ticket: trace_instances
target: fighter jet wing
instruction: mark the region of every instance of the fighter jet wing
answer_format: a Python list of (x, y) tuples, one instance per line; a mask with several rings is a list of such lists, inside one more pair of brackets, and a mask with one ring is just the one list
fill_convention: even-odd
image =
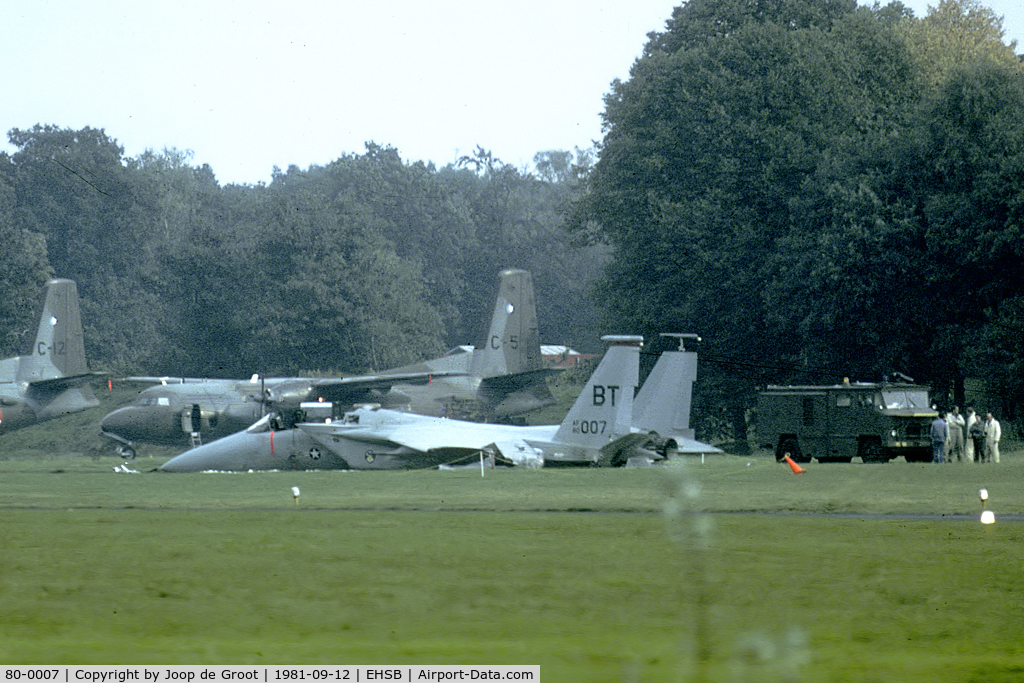
[(459, 449), (480, 450), (497, 441), (510, 439), (508, 426), (472, 423), (428, 417), (405, 413), (397, 413), (394, 420), (378, 421), (364, 425), (326, 423), (302, 423), (297, 426), (315, 438), (341, 438), (364, 443), (386, 443), (422, 452), (427, 452), (438, 449)]

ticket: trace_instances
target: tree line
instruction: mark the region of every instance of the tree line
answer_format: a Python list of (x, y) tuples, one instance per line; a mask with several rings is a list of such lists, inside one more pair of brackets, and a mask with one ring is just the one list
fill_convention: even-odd
[(369, 143), (363, 155), (348, 154), (323, 167), (275, 169), (270, 184), (220, 186), (210, 166), (193, 167), (189, 153), (170, 149), (127, 158), (118, 142), (99, 129), (72, 130), (41, 125), (8, 133), (18, 152), (0, 156), (0, 280), (6, 295), (0, 304), (4, 350), (12, 356), (34, 335), (34, 312), (47, 276), (67, 277), (78, 281), (90, 365), (119, 374), (246, 377), (253, 373), (367, 372), (435, 356), (458, 344), (479, 343), (489, 321), (500, 270), (512, 266), (533, 272), (543, 338), (554, 343), (599, 344), (597, 313), (587, 290), (599, 272), (607, 249), (575, 247), (564, 229), (563, 208), (578, 189), (586, 153), (540, 152), (531, 173), (505, 164), (484, 149), (447, 168), (403, 161), (395, 149)]
[[(626, 81), (615, 82), (605, 100), (604, 137), (585, 192), (574, 207), (569, 226), (579, 235), (613, 245), (612, 261), (600, 285), (600, 298), (622, 327), (647, 334), (672, 328), (703, 333), (701, 395), (705, 415), (739, 439), (745, 436), (755, 386), (771, 383), (809, 384), (881, 380), (898, 372), (933, 386), (942, 402), (977, 400), (1006, 418), (1016, 417), (1024, 394), (1024, 270), (1021, 266), (1024, 188), (1024, 71), (1013, 44), (1004, 44), (1001, 18), (974, 0), (944, 0), (920, 19), (899, 2), (860, 8), (854, 0), (691, 0), (675, 9), (663, 32), (653, 33)], [(969, 378), (983, 379), (985, 392), (967, 397)]]
[[(530, 170), (507, 166), (483, 149), (446, 168), (402, 160), (394, 149), (373, 144), (324, 166), (276, 170), (269, 185), (221, 186), (210, 167), (192, 167), (188, 153), (168, 149), (131, 158), (103, 130), (40, 126), (8, 133), (18, 152), (0, 157), (0, 317), (28, 321), (47, 275), (79, 281), (90, 362), (110, 371), (231, 376), (382, 369), (475, 340), (488, 316), (498, 270), (516, 266), (533, 271), (543, 340), (594, 349), (600, 333), (698, 332), (704, 337), (695, 418), (704, 436), (745, 436), (757, 388), (768, 383), (825, 383), (909, 375), (951, 401), (979, 400), (1007, 421), (1017, 417), (1024, 394), (1024, 239), (1024, 69), (997, 16), (975, 0), (943, 0), (920, 19), (899, 2), (859, 8), (855, 0), (688, 0), (650, 38), (626, 80), (613, 82), (605, 100), (603, 138), (592, 152), (543, 152)], [(8, 355), (24, 341), (25, 322), (1, 331)]]

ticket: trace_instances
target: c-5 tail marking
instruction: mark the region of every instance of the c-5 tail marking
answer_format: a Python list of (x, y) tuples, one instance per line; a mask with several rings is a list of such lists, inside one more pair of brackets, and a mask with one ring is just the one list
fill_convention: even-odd
[(488, 334), (483, 346), (474, 352), (472, 374), (484, 378), (528, 372), (542, 368), (539, 333), (531, 274), (526, 270), (506, 269), (500, 275), (500, 284)]

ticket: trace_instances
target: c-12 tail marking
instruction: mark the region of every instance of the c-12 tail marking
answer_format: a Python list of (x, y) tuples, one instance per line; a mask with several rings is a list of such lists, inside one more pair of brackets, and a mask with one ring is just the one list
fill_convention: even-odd
[(47, 293), (40, 318), (35, 342), (31, 350), (20, 359), (17, 376), (17, 381), (33, 383), (37, 381), (86, 375), (89, 371), (86, 362), (77, 288), (75, 281), (64, 279), (52, 279), (47, 284)]

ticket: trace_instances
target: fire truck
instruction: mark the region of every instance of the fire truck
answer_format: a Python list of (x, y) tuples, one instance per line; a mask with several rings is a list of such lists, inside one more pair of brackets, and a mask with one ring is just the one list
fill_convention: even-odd
[(929, 403), (929, 387), (899, 382), (864, 383), (845, 380), (842, 384), (827, 386), (771, 386), (759, 393), (757, 427), (759, 443), (764, 447), (774, 449), (777, 460), (782, 461), (787, 455), (797, 462), (809, 462), (814, 457), (820, 462), (850, 462), (856, 456), (866, 463), (884, 463), (903, 455), (907, 462), (931, 462), (930, 424), (938, 414)]

